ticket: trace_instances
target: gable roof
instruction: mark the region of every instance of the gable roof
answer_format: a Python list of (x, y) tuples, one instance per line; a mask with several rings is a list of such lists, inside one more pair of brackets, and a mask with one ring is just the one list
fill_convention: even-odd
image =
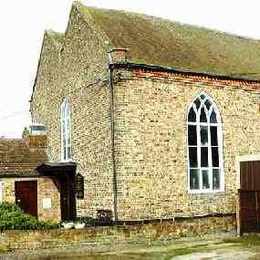
[(35, 170), (37, 166), (44, 162), (48, 160), (45, 148), (42, 144), (46, 141), (41, 139), (40, 141), (38, 137), (33, 139), (32, 138), (28, 139), (10, 139), (0, 138), (0, 176), (12, 177), (13, 176), (33, 176), (39, 174)]
[(129, 48), (129, 53), (130, 61), (136, 63), (158, 65), (180, 69), (185, 69), (198, 72), (212, 73), (247, 79), (260, 80), (260, 41), (242, 37), (194, 26), (182, 24), (168, 20), (145, 15), (122, 11), (101, 9), (92, 7), (87, 7), (81, 4), (76, 3), (78, 9), (87, 20), (90, 13), (95, 23), (108, 37), (115, 48)]

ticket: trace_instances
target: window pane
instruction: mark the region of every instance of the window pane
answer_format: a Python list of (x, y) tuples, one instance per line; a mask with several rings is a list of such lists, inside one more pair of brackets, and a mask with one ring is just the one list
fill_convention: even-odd
[(207, 122), (207, 119), (206, 114), (204, 108), (202, 108), (201, 111), (200, 118), (200, 122)]
[(208, 167), (208, 147), (201, 147), (201, 167)]
[(66, 147), (66, 135), (64, 130), (62, 136), (63, 147)]
[(207, 97), (203, 94), (200, 95), (200, 96), (202, 100), (206, 98)]
[(67, 146), (70, 146), (71, 141), (70, 138), (71, 137), (70, 130), (70, 121), (68, 121), (66, 132), (66, 134)]
[(66, 132), (64, 118), (62, 118), (62, 145), (63, 153), (62, 158), (63, 160), (66, 159)]
[(62, 136), (63, 142), (65, 139), (66, 131), (64, 122), (62, 125)]
[(198, 167), (197, 156), (197, 147), (189, 147), (189, 155), (190, 167)]
[(202, 170), (202, 189), (208, 189), (210, 188), (209, 181), (209, 175), (208, 170)]
[(200, 128), (201, 144), (202, 145), (207, 145), (208, 143), (208, 127), (206, 126), (201, 126)]
[(217, 119), (215, 111), (213, 110), (210, 117), (210, 123), (217, 123)]
[(196, 114), (193, 108), (191, 108), (188, 116), (188, 121), (191, 122), (196, 122)]
[(70, 134), (68, 131), (67, 136), (67, 145), (70, 146), (71, 145)]
[(218, 146), (218, 139), (217, 132), (217, 128), (216, 126), (212, 126), (210, 127), (211, 139), (211, 145), (214, 146)]
[(63, 149), (63, 160), (66, 160), (67, 159), (66, 146), (64, 144)]
[(212, 147), (212, 163), (213, 167), (219, 167), (219, 160), (218, 147)]
[(200, 188), (199, 179), (199, 170), (197, 169), (191, 169), (190, 172), (190, 189), (198, 189)]
[(191, 145), (197, 145), (197, 137), (196, 126), (190, 125), (188, 127), (188, 144)]
[(70, 116), (68, 113), (66, 116), (66, 125), (68, 129), (70, 126)]
[(71, 147), (67, 147), (67, 159), (71, 159)]
[(213, 189), (215, 190), (220, 189), (220, 170), (218, 169), (213, 169)]
[(211, 106), (211, 102), (208, 100), (206, 100), (205, 103), (206, 108), (209, 110)]
[(197, 110), (198, 110), (201, 104), (200, 100), (197, 98), (194, 102), (196, 106)]
[(61, 107), (61, 117), (63, 121), (64, 119), (65, 116), (63, 115), (65, 115), (64, 104), (62, 104)]

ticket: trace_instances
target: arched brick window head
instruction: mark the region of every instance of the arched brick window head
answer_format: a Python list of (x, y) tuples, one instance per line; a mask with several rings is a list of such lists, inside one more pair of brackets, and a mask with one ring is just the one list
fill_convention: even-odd
[(61, 122), (61, 160), (63, 161), (67, 161), (71, 160), (71, 116), (70, 107), (67, 99), (65, 98), (62, 103), (61, 106), (60, 112)]
[(188, 184), (190, 192), (199, 193), (222, 191), (224, 190), (223, 157), (222, 124), (220, 114), (215, 104), (211, 98), (204, 93), (201, 93), (191, 104), (188, 111), (188, 121), (187, 119), (188, 130)]

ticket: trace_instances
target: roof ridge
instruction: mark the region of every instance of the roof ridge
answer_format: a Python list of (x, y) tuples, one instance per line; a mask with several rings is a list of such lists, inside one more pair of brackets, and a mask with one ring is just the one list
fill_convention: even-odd
[[(111, 47), (119, 48), (121, 47), (129, 49), (128, 56), (131, 63), (161, 66), (176, 69), (185, 69), (191, 71), (203, 73), (212, 73), (221, 75), (241, 77), (247, 77), (253, 80), (260, 80), (260, 39), (256, 39), (229, 33), (196, 25), (192, 25), (175, 21), (171, 19), (125, 10), (108, 9), (85, 5), (80, 1), (74, 1), (70, 13), (69, 19), (76, 18), (81, 20), (93, 28), (96, 35), (103, 35), (102, 40), (104, 44), (104, 48)], [(66, 39), (66, 33), (70, 25), (70, 19), (65, 34), (49, 30), (45, 32), (52, 44), (56, 44), (57, 48), (62, 47), (61, 43)]]
[(106, 34), (113, 47), (119, 48), (121, 47), (129, 49), (128, 56), (130, 62), (137, 63), (160, 65), (175, 68), (183, 68), (195, 71), (229, 75), (239, 74), (254, 79), (259, 79), (258, 70), (260, 74), (260, 40), (245, 37), (213, 29), (176, 22), (169, 19), (138, 13), (122, 10), (106, 9), (87, 6), (79, 2), (78, 9), (87, 21), (88, 18)]
[[(78, 5), (86, 10), (92, 9), (95, 10), (107, 12), (111, 11), (116, 12), (123, 13), (127, 15), (140, 16), (138, 17), (153, 19), (151, 20), (157, 21), (161, 20), (162, 21), (181, 26), (184, 26), (196, 29), (203, 30), (214, 33), (222, 34), (228, 36), (235, 37), (241, 40), (251, 40), (260, 43), (260, 39), (253, 38), (233, 33), (225, 31), (215, 28), (211, 28), (204, 26), (191, 24), (183, 22), (173, 20), (169, 18), (147, 14), (145, 13), (132, 11), (121, 9), (103, 8), (95, 6), (90, 6), (86, 5), (79, 1), (74, 1), (74, 5), (79, 6)], [(91, 15), (90, 11), (89, 14)]]

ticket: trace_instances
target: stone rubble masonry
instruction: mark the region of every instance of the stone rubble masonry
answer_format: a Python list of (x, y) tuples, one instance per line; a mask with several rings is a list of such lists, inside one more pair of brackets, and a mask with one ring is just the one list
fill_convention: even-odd
[(72, 122), (71, 128), (72, 138), (72, 148), (73, 160), (77, 162), (77, 171), (84, 176), (85, 186), (85, 200), (77, 200), (77, 216), (87, 215), (95, 217), (97, 209), (104, 209), (113, 210), (112, 166), (111, 147), (111, 132), (110, 127), (111, 121), (109, 91), (107, 85), (107, 43), (109, 40), (99, 29), (94, 26), (91, 15), (86, 23), (86, 16), (83, 17), (75, 5), (73, 5), (68, 26), (63, 44), (57, 43), (50, 32), (45, 33), (40, 61), (36, 78), (34, 92), (32, 96), (31, 109), (33, 121), (44, 123), (48, 130), (48, 154), (50, 161), (60, 161), (61, 154), (60, 133), (60, 106), (65, 96), (68, 100), (71, 108)]
[(88, 246), (91, 251), (96, 248), (100, 250), (100, 246), (104, 246), (117, 245), (122, 242), (135, 243), (149, 243), (160, 240), (163, 242), (182, 237), (201, 236), (213, 234), (225, 234), (222, 232), (227, 232), (234, 231), (235, 221), (234, 216), (224, 217), (212, 217), (178, 221), (168, 221), (146, 224), (141, 224), (117, 226), (95, 227), (88, 227), (82, 230), (62, 230), (64, 229), (37, 231), (5, 231), (0, 233), (1, 245), (3, 249), (7, 249), (11, 251), (18, 250), (33, 250), (42, 248), (45, 249), (69, 247), (74, 246), (78, 248), (84, 244), (84, 247)]
[(9, 179), (2, 179), (3, 183), (3, 188), (4, 186), (3, 193), (3, 201), (11, 203), (15, 203), (15, 179), (11, 178), (13, 179), (7, 178)]
[[(185, 74), (122, 68), (114, 71), (114, 115), (115, 159), (117, 178), (118, 211), (119, 220), (164, 219), (180, 216), (192, 216), (219, 213), (223, 214), (236, 213), (237, 183), (238, 175), (235, 164), (237, 156), (260, 153), (260, 127), (259, 96), (260, 84), (255, 82), (236, 80), (226, 80), (211, 76), (197, 76)], [(113, 170), (112, 151), (109, 77), (107, 67), (107, 47), (109, 40), (94, 23), (91, 18), (82, 17), (74, 5), (71, 12), (69, 24), (62, 44), (56, 41), (50, 31), (45, 34), (37, 76), (31, 103), (31, 111), (34, 122), (45, 124), (48, 130), (48, 156), (51, 161), (59, 161), (61, 152), (60, 133), (60, 105), (66, 96), (71, 106), (72, 126), (72, 147), (73, 159), (77, 164), (77, 171), (85, 177), (85, 196), (83, 200), (77, 200), (77, 215), (95, 217), (98, 209), (113, 210)], [(219, 109), (223, 123), (223, 137), (225, 192), (201, 194), (192, 194), (188, 192), (187, 174), (187, 129), (186, 120), (188, 107), (197, 95), (203, 91), (212, 97)]]
[[(221, 80), (213, 77), (199, 77), (183, 74), (156, 72), (141, 70), (127, 70), (122, 69), (114, 72), (117, 82), (114, 86), (115, 112), (115, 136), (116, 164), (118, 176), (118, 209), (119, 219), (138, 219), (169, 218), (173, 216), (189, 216), (219, 213), (236, 213), (236, 206), (238, 183), (238, 175), (236, 167), (236, 157), (245, 154), (254, 154), (260, 152), (260, 116), (259, 112), (260, 92), (260, 84), (240, 81)], [(187, 167), (187, 113), (190, 103), (202, 92), (207, 93), (215, 102), (221, 114), (223, 126), (224, 176), (225, 192), (201, 194), (192, 194), (188, 192)]]
[[(39, 220), (49, 221), (60, 222), (61, 220), (61, 214), (60, 197), (60, 193), (57, 186), (55, 185), (55, 181), (50, 178), (44, 177), (46, 178), (40, 178), (37, 180), (38, 186), (37, 190), (38, 198), (37, 203), (38, 201), (38, 216)], [(50, 199), (51, 201), (51, 208), (44, 208), (44, 199)]]

